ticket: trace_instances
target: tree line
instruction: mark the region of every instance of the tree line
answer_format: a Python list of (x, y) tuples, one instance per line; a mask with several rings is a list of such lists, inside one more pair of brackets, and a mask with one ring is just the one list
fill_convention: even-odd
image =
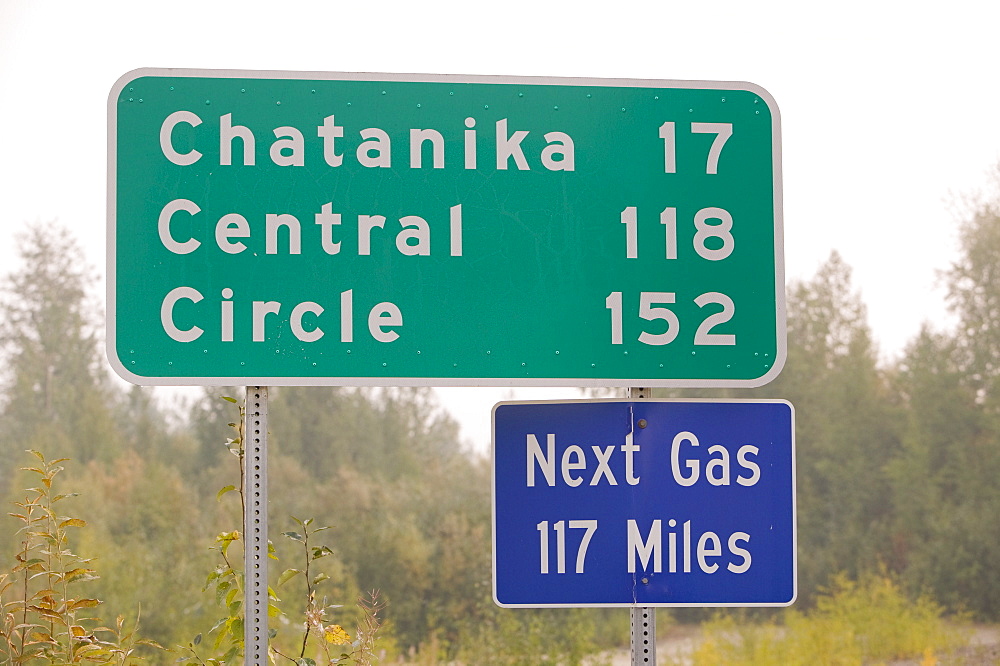
[[(855, 578), (885, 569), (913, 594), (929, 593), (941, 604), (985, 620), (1000, 621), (1000, 521), (1000, 266), (1000, 196), (977, 203), (959, 227), (960, 257), (942, 276), (956, 325), (947, 329), (927, 323), (894, 360), (882, 361), (849, 266), (834, 252), (812, 278), (787, 285), (788, 356), (783, 372), (768, 386), (750, 390), (659, 391), (656, 396), (768, 397), (789, 399), (796, 409), (799, 604), (807, 608), (836, 575)], [(110, 377), (101, 344), (102, 316), (92, 290), (97, 281), (72, 235), (60, 225), (27, 225), (19, 238), (20, 265), (4, 279), (0, 316), (3, 362), (0, 401), (0, 497), (24, 499), (26, 448), (42, 451), (48, 459), (70, 458), (61, 479), (87, 526), (74, 536), (73, 550), (93, 558), (101, 579), (92, 582), (104, 617), (141, 611), (143, 633), (165, 646), (184, 645), (213, 628), (221, 602), (205, 580), (219, 564), (218, 536), (240, 528), (239, 507), (223, 489), (239, 481), (238, 461), (231, 452), (235, 405), (219, 396), (240, 397), (241, 389), (210, 389), (179, 413), (168, 413), (147, 388), (125, 387)], [(280, 570), (296, 565), (296, 544), (276, 536), (310, 517), (330, 529), (314, 536), (331, 554), (319, 561), (329, 604), (345, 604), (338, 622), (346, 627), (355, 621), (353, 599), (376, 588), (388, 605), (382, 643), (390, 653), (430, 655), (484, 662), (530, 663), (541, 652), (572, 662), (591, 650), (627, 638), (627, 613), (602, 609), (529, 611), (497, 609), (491, 599), (489, 462), (462, 449), (457, 424), (426, 388), (281, 387), (271, 390), (269, 519)], [(12, 562), (18, 550), (18, 524), (11, 518), (0, 530), (0, 564)], [(290, 580), (279, 592), (283, 609), (306, 605), (306, 580)], [(277, 628), (299, 621), (292, 612), (270, 620)]]

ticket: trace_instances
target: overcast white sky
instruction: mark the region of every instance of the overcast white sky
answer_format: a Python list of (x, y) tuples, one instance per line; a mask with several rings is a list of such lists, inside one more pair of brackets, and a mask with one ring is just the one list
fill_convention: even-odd
[[(141, 2), (55, 2), (0, 0), (0, 269), (7, 272), (14, 256), (13, 233), (28, 221), (57, 219), (77, 232), (94, 267), (105, 266), (106, 102), (110, 88), (123, 73), (141, 67), (486, 74), (750, 81), (766, 88), (777, 101), (782, 118), (786, 276), (807, 279), (834, 249), (851, 265), (883, 355), (892, 359), (926, 320), (942, 325), (945, 309), (935, 274), (955, 258), (955, 198), (984, 188), (1000, 156), (1000, 86), (996, 73), (996, 28), (1000, 23), (1000, 3), (962, 0), (934, 4), (850, 0), (823, 4), (796, 2), (549, 2), (509, 0), (502, 3), (428, 2)], [(479, 450), (487, 448), (492, 402), (510, 395), (507, 389), (450, 389), (441, 393)], [(574, 392), (561, 390), (517, 390), (518, 397), (566, 397)]]

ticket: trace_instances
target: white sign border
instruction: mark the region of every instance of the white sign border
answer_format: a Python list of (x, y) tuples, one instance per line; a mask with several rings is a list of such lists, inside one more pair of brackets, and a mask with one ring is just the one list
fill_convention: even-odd
[[(164, 68), (138, 68), (120, 76), (108, 96), (107, 161), (106, 355), (113, 370), (123, 379), (134, 384), (148, 386), (376, 386), (607, 387), (647, 386), (661, 388), (754, 388), (766, 385), (777, 377), (783, 368), (787, 354), (786, 309), (783, 228), (783, 205), (780, 118), (777, 103), (767, 90), (750, 82), (647, 79), (441, 74), (331, 72), (262, 70)], [(171, 377), (138, 375), (130, 371), (118, 356), (116, 342), (117, 272), (116, 268), (117, 172), (117, 108), (120, 94), (135, 79), (151, 76), (167, 77), (277, 79), (340, 81), (374, 81), (427, 83), (544, 85), (616, 87), (649, 87), (709, 90), (743, 90), (758, 95), (769, 108), (772, 120), (772, 150), (776, 319), (775, 326), (777, 341), (776, 358), (766, 373), (753, 379), (641, 379), (514, 377), (491, 378), (441, 377), (304, 377), (296, 376), (264, 377), (255, 375), (220, 377), (193, 376)]]
[[(790, 607), (796, 602), (798, 595), (798, 543), (796, 445), (795, 426), (795, 408), (790, 401), (782, 399), (673, 398), (669, 399), (649, 398), (610, 398), (600, 399), (537, 400), (502, 401), (495, 404), (491, 414), (491, 565), (491, 577), (493, 601), (500, 608), (587, 608), (594, 607), (623, 608), (656, 607), (669, 608), (692, 607)], [(496, 560), (496, 424), (495, 419), (497, 408), (506, 405), (553, 405), (566, 403), (576, 404), (617, 403), (687, 403), (742, 404), (753, 403), (786, 404), (791, 412), (791, 481), (792, 509), (792, 596), (787, 602), (763, 603), (730, 602), (724, 603), (615, 603), (569, 604), (562, 603), (546, 604), (516, 604), (502, 603), (497, 599)]]

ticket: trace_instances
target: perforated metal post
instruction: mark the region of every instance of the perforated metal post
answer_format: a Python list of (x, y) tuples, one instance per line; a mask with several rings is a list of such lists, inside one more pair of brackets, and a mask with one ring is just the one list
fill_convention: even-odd
[(268, 552), (267, 519), (267, 387), (247, 387), (244, 437), (246, 510), (244, 520), (244, 543), (245, 547), (244, 568), (245, 579), (244, 598), (244, 650), (246, 666), (265, 666), (268, 662), (268, 594), (267, 571)]
[[(655, 608), (645, 607), (634, 607), (630, 609), (631, 615), (631, 638), (630, 642), (632, 666), (656, 666), (656, 643)], [(651, 396), (651, 388), (630, 387), (628, 391), (628, 399), (634, 399), (647, 398)]]

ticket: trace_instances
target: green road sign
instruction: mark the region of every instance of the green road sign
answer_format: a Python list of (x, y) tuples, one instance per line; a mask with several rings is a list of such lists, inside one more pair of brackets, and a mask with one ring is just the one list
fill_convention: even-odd
[(776, 377), (785, 355), (779, 116), (768, 92), (746, 83), (146, 69), (128, 73), (114, 87), (109, 97), (108, 353), (121, 376), (138, 384), (553, 385), (606, 386), (756, 386)]

